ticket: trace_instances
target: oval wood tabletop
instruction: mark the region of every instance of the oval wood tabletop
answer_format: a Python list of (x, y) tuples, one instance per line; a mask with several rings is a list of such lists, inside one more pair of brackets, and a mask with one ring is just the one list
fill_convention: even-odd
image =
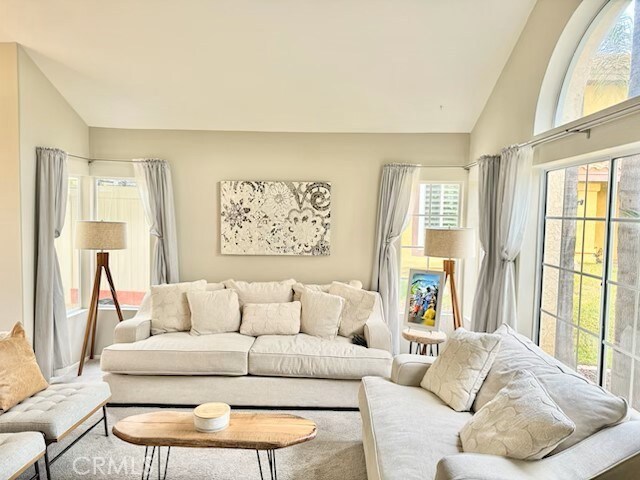
[(316, 425), (313, 421), (294, 415), (274, 413), (231, 412), (229, 427), (221, 431), (206, 433), (195, 430), (193, 412), (159, 411), (127, 417), (117, 423), (112, 430), (115, 436), (126, 442), (138, 445), (213, 448), (231, 448), (264, 450), (277, 449), (305, 442), (316, 437)]

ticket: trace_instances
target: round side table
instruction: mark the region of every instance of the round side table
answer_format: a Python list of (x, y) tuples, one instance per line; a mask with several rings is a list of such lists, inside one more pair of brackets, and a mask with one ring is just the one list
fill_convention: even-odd
[(413, 353), (413, 344), (416, 343), (416, 354), (436, 356), (439, 355), (439, 345), (447, 340), (446, 333), (439, 331), (426, 331), (410, 329), (409, 328), (402, 331), (402, 337), (410, 342), (409, 353)]

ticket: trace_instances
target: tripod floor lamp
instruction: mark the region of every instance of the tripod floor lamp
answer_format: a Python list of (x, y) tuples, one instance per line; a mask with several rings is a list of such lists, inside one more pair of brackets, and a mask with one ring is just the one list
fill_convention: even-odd
[(462, 259), (472, 257), (473, 253), (474, 238), (472, 229), (464, 228), (427, 228), (425, 234), (425, 242), (424, 255), (431, 257), (437, 257), (444, 258), (443, 267), (445, 274), (445, 284), (449, 280), (452, 299), (454, 330), (462, 326), (462, 315), (459, 304), (456, 284), (455, 281), (455, 259)]
[[(76, 248), (86, 250), (96, 250), (96, 269), (91, 299), (78, 371), (78, 376), (82, 375), (85, 359), (88, 352), (90, 360), (94, 358), (98, 308), (102, 275), (104, 271), (119, 321), (123, 320), (122, 314), (109, 265), (109, 253), (104, 250), (118, 250), (126, 248), (126, 223), (119, 222), (83, 221), (77, 223), (76, 232)], [(90, 350), (88, 351), (90, 336), (91, 340)]]

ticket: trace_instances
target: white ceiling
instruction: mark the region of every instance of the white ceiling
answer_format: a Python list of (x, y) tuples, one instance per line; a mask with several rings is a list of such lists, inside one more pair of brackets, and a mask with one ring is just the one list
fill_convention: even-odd
[(534, 5), (534, 0), (47, 0), (0, 0), (0, 41), (19, 42), (90, 127), (309, 132), (469, 132), (474, 125)]

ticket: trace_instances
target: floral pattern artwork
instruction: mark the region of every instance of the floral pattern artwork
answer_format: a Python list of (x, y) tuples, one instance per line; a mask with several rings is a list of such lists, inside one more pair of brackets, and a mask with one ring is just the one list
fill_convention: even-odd
[(223, 181), (220, 188), (221, 200), (221, 253), (231, 255), (281, 255), (326, 256), (330, 254), (330, 222), (331, 184), (327, 182), (243, 181)]

